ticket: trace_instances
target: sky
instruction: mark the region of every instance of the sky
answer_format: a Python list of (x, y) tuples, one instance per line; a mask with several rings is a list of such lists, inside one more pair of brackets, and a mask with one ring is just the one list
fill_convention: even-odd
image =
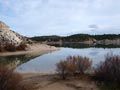
[(30, 37), (34, 36), (53, 35), (58, 35), (63, 36), (80, 33), (89, 34), (120, 34), (120, 0), (0, 0), (0, 20), (6, 23), (10, 28), (11, 29), (17, 32), (26, 36), (30, 36)]

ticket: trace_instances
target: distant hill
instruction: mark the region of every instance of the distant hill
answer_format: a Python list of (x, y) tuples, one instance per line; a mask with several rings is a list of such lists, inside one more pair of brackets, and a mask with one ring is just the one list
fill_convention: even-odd
[(120, 34), (111, 34), (97, 35), (82, 34), (76, 34), (72, 35), (63, 37), (59, 36), (41, 36), (33, 37), (30, 39), (35, 40), (41, 42), (49, 42), (47, 43), (51, 42), (55, 42), (70, 43), (78, 43), (93, 44), (115, 44), (120, 45)]
[(38, 36), (30, 38), (31, 39), (37, 41), (42, 41), (40, 42), (45, 41), (47, 41), (45, 40), (50, 41), (58, 41), (62, 38), (59, 36), (54, 35), (52, 36)]

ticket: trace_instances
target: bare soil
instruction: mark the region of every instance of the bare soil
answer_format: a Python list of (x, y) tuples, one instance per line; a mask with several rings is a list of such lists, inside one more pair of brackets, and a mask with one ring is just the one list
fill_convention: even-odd
[(22, 75), (25, 77), (23, 79), (25, 80), (22, 82), (26, 83), (31, 84), (37, 89), (34, 90), (99, 90), (93, 81), (91, 81), (87, 79), (79, 79), (81, 78), (77, 79), (79, 78), (75, 79), (75, 77), (73, 80), (73, 78), (66, 80), (60, 80), (58, 76), (56, 75), (47, 75), (31, 74), (26, 74)]

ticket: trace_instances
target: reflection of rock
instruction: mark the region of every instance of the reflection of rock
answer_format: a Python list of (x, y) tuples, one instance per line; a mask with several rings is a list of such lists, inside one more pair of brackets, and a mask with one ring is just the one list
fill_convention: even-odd
[(106, 39), (104, 40), (100, 40), (96, 42), (97, 44), (110, 45), (110, 44), (113, 45), (120, 45), (120, 39), (108, 40), (110, 39)]
[(6, 65), (10, 68), (14, 68), (19, 65), (20, 65), (21, 61), (19, 60), (17, 60), (12, 63)]
[(4, 56), (0, 57), (0, 64), (6, 65), (10, 67), (17, 67), (17, 66), (22, 64), (38, 56), (26, 55), (28, 54), (24, 55), (12, 56)]

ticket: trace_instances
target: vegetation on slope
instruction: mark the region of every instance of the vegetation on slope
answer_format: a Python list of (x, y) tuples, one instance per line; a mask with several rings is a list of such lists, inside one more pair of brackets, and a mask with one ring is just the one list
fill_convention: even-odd
[(106, 39), (111, 40), (120, 39), (120, 34), (108, 34), (100, 35), (96, 35), (82, 34), (76, 34), (72, 35), (63, 37), (59, 36), (41, 36), (33, 37), (30, 39), (37, 41), (58, 41), (62, 40), (64, 42), (73, 42), (84, 41), (92, 39), (93, 40), (105, 40)]
[(16, 46), (12, 44), (8, 44), (3, 46), (3, 45), (0, 44), (0, 52), (6, 52), (7, 51), (12, 52), (17, 51), (26, 50), (27, 46), (27, 44), (23, 43), (19, 44), (21, 45)]

